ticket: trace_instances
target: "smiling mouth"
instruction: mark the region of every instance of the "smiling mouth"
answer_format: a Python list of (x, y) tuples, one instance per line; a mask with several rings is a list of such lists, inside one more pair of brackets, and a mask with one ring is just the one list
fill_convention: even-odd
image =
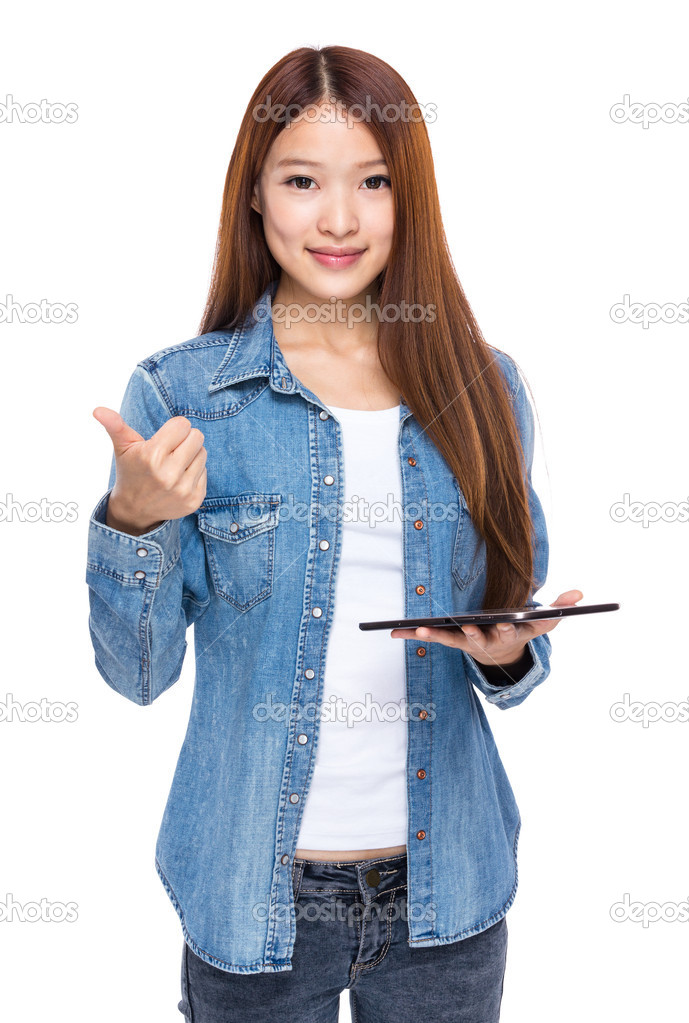
[(336, 251), (332, 251), (317, 249), (308, 249), (308, 251), (318, 254), (336, 258), (354, 255), (357, 255), (365, 251), (361, 249), (349, 249), (347, 249)]

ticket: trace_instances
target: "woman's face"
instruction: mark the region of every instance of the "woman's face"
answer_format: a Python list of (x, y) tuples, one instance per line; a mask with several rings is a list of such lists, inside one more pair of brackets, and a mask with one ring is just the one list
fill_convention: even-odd
[[(332, 298), (349, 299), (363, 294), (385, 266), (391, 249), (394, 215), (388, 168), (376, 141), (364, 122), (348, 119), (326, 107), (319, 107), (317, 116), (304, 114), (290, 123), (274, 140), (254, 189), (252, 207), (262, 215), (265, 238), (272, 255), (280, 266), (293, 294), (328, 301)], [(353, 259), (335, 260), (320, 259), (312, 252), (325, 249), (359, 250), (360, 254)]]

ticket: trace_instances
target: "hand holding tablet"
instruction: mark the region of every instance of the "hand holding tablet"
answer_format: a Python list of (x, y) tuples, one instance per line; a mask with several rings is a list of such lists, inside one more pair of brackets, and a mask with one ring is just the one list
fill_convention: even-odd
[(519, 662), (528, 641), (555, 628), (563, 617), (579, 614), (594, 613), (619, 609), (618, 603), (596, 604), (576, 606), (583, 596), (580, 590), (562, 592), (550, 606), (535, 608), (502, 609), (420, 619), (405, 619), (377, 622), (359, 622), (359, 628), (363, 630), (392, 628), (391, 638), (412, 639), (439, 643), (464, 650), (481, 664), (505, 666)]

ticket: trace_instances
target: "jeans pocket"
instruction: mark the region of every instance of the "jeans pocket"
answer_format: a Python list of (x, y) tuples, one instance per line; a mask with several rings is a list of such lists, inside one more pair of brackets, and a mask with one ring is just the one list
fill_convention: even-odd
[(223, 599), (241, 611), (245, 611), (272, 594), (275, 552), (275, 541), (281, 498), (279, 494), (246, 493), (231, 497), (218, 497), (207, 499), (197, 511), (197, 524), (203, 536), (207, 559), (215, 591)]

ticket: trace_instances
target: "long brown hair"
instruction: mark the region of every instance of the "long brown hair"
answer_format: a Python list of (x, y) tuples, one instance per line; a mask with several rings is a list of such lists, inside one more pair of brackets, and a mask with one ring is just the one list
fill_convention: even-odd
[(261, 216), (251, 208), (252, 191), (271, 145), (287, 122), (279, 118), (258, 119), (253, 115), (259, 104), (287, 108), (294, 119), (301, 110), (339, 101), (341, 107), (370, 110), (367, 123), (390, 170), (395, 221), (389, 262), (377, 279), (379, 305), (401, 310), (403, 301), (436, 310), (433, 322), (416, 323), (406, 317), (379, 323), (377, 341), (380, 364), (449, 465), (463, 493), (475, 527), (486, 542), (487, 580), (482, 608), (519, 607), (531, 601), (533, 587), (533, 531), (526, 488), (522, 446), (506, 383), (495, 360), (498, 349), (485, 343), (454, 268), (442, 224), (430, 144), (423, 115), (386, 120), (376, 114), (392, 103), (397, 110), (421, 110), (407, 84), (391, 66), (368, 52), (343, 46), (302, 47), (285, 55), (262, 78), (248, 104), (227, 171), (212, 278), (200, 333), (241, 325), (264, 289), (283, 272), (266, 245)]

